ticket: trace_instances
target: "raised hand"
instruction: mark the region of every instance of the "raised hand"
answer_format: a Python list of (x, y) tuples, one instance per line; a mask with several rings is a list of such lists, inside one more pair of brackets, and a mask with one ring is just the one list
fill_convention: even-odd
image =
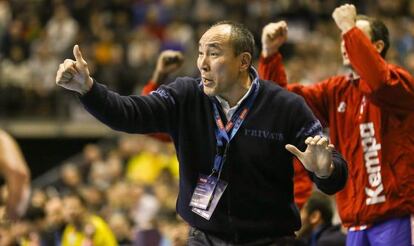
[(326, 137), (317, 136), (313, 137), (308, 137), (305, 142), (308, 146), (304, 153), (302, 152), (292, 145), (288, 144), (284, 147), (299, 159), (307, 170), (314, 173), (317, 177), (322, 178), (326, 178), (330, 176), (332, 172), (334, 167), (332, 161), (332, 151), (335, 147), (331, 144), (328, 144), (328, 141)]
[(172, 50), (164, 50), (159, 56), (157, 62), (156, 68), (154, 72), (152, 77), (152, 81), (158, 84), (163, 82), (164, 79), (170, 74), (178, 70), (182, 64), (183, 62), (183, 55), (181, 52)]
[(263, 57), (267, 57), (277, 52), (282, 44), (287, 40), (288, 27), (285, 21), (281, 21), (274, 23), (270, 23), (265, 26), (262, 31), (262, 38), (261, 36), (262, 44), (262, 53)]
[(338, 27), (342, 32), (343, 33), (345, 33), (351, 29), (355, 26), (357, 14), (355, 6), (351, 4), (345, 4), (338, 7), (333, 12), (332, 16), (335, 21), (335, 22)]
[(84, 94), (89, 91), (92, 86), (93, 81), (90, 75), (87, 63), (83, 58), (80, 50), (78, 45), (74, 45), (73, 52), (75, 60), (70, 59), (66, 59), (63, 64), (61, 63), (57, 72), (56, 79), (56, 84), (66, 89), (70, 90), (75, 91), (83, 95)]

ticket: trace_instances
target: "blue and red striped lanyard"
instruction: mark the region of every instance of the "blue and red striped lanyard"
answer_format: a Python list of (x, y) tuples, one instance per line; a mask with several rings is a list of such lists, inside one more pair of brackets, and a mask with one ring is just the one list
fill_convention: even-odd
[(221, 170), (226, 158), (227, 151), (229, 143), (235, 136), (246, 117), (252, 106), (259, 91), (259, 84), (256, 78), (252, 84), (251, 91), (245, 100), (236, 111), (224, 127), (218, 108), (218, 104), (217, 100), (212, 100), (213, 104), (214, 114), (216, 125), (217, 127), (215, 131), (217, 151), (214, 162), (213, 173), (218, 172), (220, 177)]

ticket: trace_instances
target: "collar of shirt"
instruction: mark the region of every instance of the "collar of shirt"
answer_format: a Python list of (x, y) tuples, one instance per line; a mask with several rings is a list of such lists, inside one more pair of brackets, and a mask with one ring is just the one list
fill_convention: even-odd
[(230, 120), (233, 115), (242, 102), (246, 99), (250, 92), (252, 88), (252, 84), (251, 84), (248, 90), (240, 100), (239, 100), (235, 106), (231, 107), (230, 106), (228, 102), (223, 98), (219, 96), (216, 96), (216, 97), (220, 104), (226, 116), (227, 120)]
[[(252, 82), (250, 86), (248, 91), (245, 94), (238, 102), (236, 105), (230, 108), (230, 106), (228, 102), (224, 99), (218, 96), (216, 96), (216, 98), (219, 102), (226, 116), (226, 120), (230, 120), (233, 115), (242, 102), (247, 98), (252, 88), (253, 83), (257, 83), (257, 82), (259, 78), (258, 71), (257, 73), (256, 69), (252, 66), (251, 65), (249, 71)], [(200, 85), (202, 86), (202, 84), (200, 81)]]
[(353, 82), (355, 82), (359, 80), (360, 78), (360, 77), (356, 72), (350, 71), (352, 72), (348, 73), (346, 77), (348, 81)]

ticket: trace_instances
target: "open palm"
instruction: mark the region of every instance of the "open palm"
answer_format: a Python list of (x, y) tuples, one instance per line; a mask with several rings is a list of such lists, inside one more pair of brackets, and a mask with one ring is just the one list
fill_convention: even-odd
[(316, 136), (314, 137), (308, 137), (304, 143), (308, 145), (306, 149), (303, 153), (294, 146), (290, 144), (286, 145), (286, 149), (298, 158), (302, 163), (307, 170), (314, 173), (319, 177), (328, 177), (332, 172), (332, 151), (335, 147), (331, 144), (328, 144), (328, 141), (326, 137)]

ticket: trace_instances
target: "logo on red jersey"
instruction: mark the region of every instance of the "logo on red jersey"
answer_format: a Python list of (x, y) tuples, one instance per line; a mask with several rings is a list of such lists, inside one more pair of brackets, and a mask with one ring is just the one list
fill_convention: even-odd
[(346, 107), (346, 103), (343, 101), (342, 100), (337, 108), (337, 112), (343, 113), (344, 111), (345, 113)]
[(381, 144), (376, 142), (375, 135), (374, 124), (371, 122), (360, 124), (360, 128), (361, 142), (363, 148), (365, 165), (368, 176), (368, 182), (369, 186), (365, 188), (365, 194), (367, 195), (366, 202), (367, 205), (373, 205), (379, 203), (385, 202), (386, 198), (383, 192), (384, 188), (382, 183), (381, 168), (379, 160), (379, 152), (378, 152), (381, 148)]

